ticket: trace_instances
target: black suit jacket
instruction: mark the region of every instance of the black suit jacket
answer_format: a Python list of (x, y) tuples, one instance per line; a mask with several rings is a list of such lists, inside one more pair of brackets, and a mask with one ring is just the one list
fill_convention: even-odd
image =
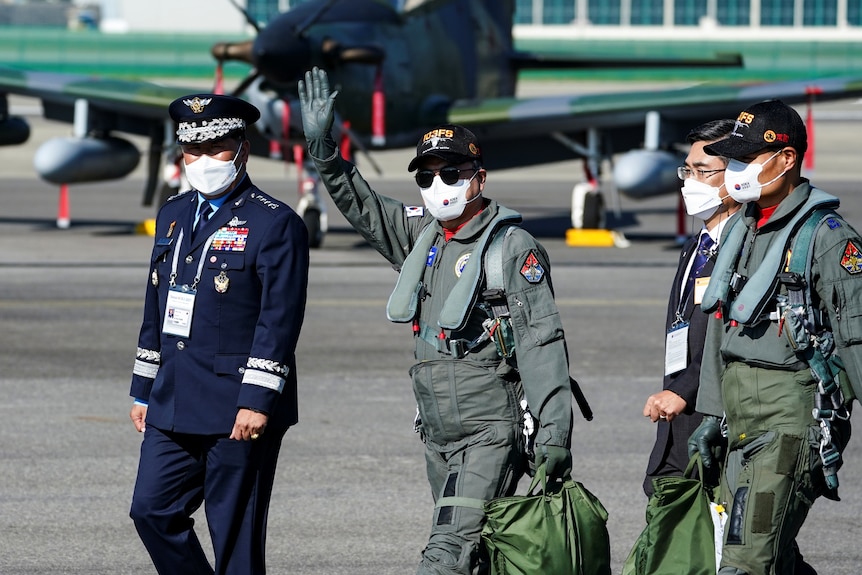
[[(702, 420), (702, 415), (695, 412), (695, 408), (706, 329), (709, 315), (701, 312), (699, 305), (695, 305), (692, 295), (684, 305), (680, 306), (681, 285), (686, 279), (688, 265), (698, 244), (699, 235), (688, 239), (682, 250), (669, 296), (665, 328), (667, 333), (675, 321), (678, 308), (684, 320), (689, 321), (687, 367), (679, 372), (664, 376), (663, 389), (672, 391), (684, 399), (687, 404), (685, 411), (670, 422), (661, 419), (657, 424), (657, 432), (656, 441), (649, 459), (644, 486), (647, 495), (652, 494), (652, 479), (657, 476), (674, 475), (682, 475), (689, 459), (687, 452), (687, 439)], [(698, 277), (707, 277), (711, 274), (715, 260), (714, 256), (708, 260)]]

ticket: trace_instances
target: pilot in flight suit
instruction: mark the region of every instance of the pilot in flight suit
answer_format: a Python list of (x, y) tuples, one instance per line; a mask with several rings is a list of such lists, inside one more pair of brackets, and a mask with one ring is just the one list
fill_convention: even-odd
[[(415, 362), (410, 371), (419, 417), (415, 425), (425, 443), (426, 474), (435, 504), (430, 536), (417, 569), (417, 575), (466, 575), (488, 566), (480, 541), (486, 500), (513, 494), (525, 469), (527, 447), (522, 436), (523, 411), (520, 401), (524, 397), (536, 419), (534, 464), (545, 464), (550, 481), (568, 477), (571, 469), (572, 396), (565, 336), (554, 298), (547, 252), (529, 233), (517, 226), (522, 216), (482, 195), (486, 177), (481, 150), (474, 134), (462, 126), (444, 125), (430, 131), (417, 144), (417, 156), (409, 163), (426, 206), (410, 206), (375, 192), (351, 163), (342, 159), (331, 135), (334, 95), (329, 93), (327, 73), (315, 68), (300, 87), (303, 124), (311, 156), (330, 195), (347, 220), (377, 251), (399, 269), (398, 280), (386, 310), (390, 320), (412, 326)], [(511, 324), (513, 346), (490, 343), (494, 334), (505, 330)], [(502, 307), (508, 308), (512, 323), (500, 322)], [(496, 253), (489, 268), (483, 262), (485, 253)], [(497, 288), (486, 278), (501, 275)], [(500, 245), (499, 253), (488, 245)]]
[[(130, 514), (159, 574), (263, 574), (267, 514), (282, 436), (297, 420), (297, 384), (294, 354), (304, 315), (309, 261), (308, 240), (304, 223), (290, 207), (257, 189), (245, 171), (250, 145), (245, 136), (245, 127), (259, 119), (259, 110), (241, 99), (203, 93), (176, 99), (169, 108), (183, 152), (186, 173), (194, 190), (171, 197), (159, 211), (147, 285), (144, 311), (130, 393), (135, 399), (131, 417), (137, 429), (144, 432), (137, 478)], [(203, 502), (214, 549), (215, 568), (211, 567), (194, 532), (192, 515)]]

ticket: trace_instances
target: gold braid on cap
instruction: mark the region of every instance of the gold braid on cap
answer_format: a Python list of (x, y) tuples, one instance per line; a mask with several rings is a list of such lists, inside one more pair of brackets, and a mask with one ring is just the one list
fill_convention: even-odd
[(196, 122), (180, 122), (176, 134), (180, 143), (187, 143), (202, 142), (222, 137), (235, 130), (241, 129), (245, 129), (246, 125), (245, 121), (240, 118), (213, 118), (215, 119), (201, 121), (201, 125), (199, 127)]

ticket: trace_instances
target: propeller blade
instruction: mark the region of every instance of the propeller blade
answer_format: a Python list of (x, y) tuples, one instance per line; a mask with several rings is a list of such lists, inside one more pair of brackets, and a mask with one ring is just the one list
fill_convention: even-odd
[(231, 4), (239, 10), (244, 16), (247, 23), (254, 28), (256, 32), (260, 33), (260, 28), (258, 23), (253, 19), (248, 11), (240, 6), (235, 0), (230, 0)]
[(261, 75), (260, 71), (255, 69), (243, 79), (237, 87), (232, 91), (231, 95), (238, 97), (242, 95), (254, 81), (258, 79)]
[(254, 65), (253, 54), (253, 50), (254, 40), (239, 42), (221, 42), (214, 44), (210, 52), (217, 61), (242, 61)]
[(337, 0), (330, 0), (322, 5), (319, 10), (312, 14), (307, 20), (297, 27), (296, 32), (297, 36), (302, 36), (306, 30), (320, 19), (330, 8)]
[(384, 59), (385, 53), (381, 48), (372, 45), (360, 46), (350, 46), (346, 47), (331, 39), (323, 41), (322, 50), (324, 56), (334, 62), (341, 63), (354, 63), (374, 65), (380, 64)]

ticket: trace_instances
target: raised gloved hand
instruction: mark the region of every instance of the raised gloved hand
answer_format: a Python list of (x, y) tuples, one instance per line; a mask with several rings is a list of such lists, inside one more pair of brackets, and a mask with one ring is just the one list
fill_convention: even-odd
[(538, 444), (535, 447), (535, 464), (537, 469), (542, 463), (546, 463), (546, 473), (548, 481), (560, 480), (565, 479), (570, 476), (572, 465), (572, 458), (570, 450), (564, 447), (550, 445)]
[(330, 158), (337, 148), (331, 133), (334, 117), (334, 102), (338, 91), (331, 93), (327, 75), (324, 70), (315, 67), (311, 70), (306, 72), (304, 81), (300, 80), (298, 84), (298, 91), (300, 103), (303, 129), (311, 155), (320, 159)]
[(688, 439), (688, 453), (690, 458), (699, 451), (702, 461), (705, 468), (710, 468), (716, 463), (716, 459), (714, 455), (713, 449), (718, 447), (722, 444), (723, 440), (721, 432), (721, 420), (718, 416), (705, 415), (702, 421)]

